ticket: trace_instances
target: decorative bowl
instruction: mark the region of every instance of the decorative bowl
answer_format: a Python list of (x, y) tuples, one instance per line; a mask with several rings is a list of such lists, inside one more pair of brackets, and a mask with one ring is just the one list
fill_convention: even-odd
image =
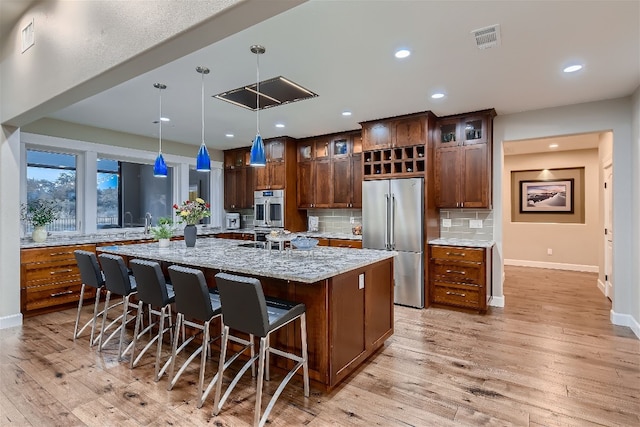
[(312, 249), (317, 246), (318, 242), (320, 242), (316, 239), (303, 237), (298, 237), (296, 238), (291, 240), (291, 244), (296, 248), (302, 250), (308, 250)]

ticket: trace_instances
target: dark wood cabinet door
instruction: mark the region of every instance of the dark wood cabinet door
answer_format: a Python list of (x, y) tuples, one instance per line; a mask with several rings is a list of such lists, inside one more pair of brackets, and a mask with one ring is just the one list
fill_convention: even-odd
[(236, 197), (237, 192), (236, 187), (237, 184), (236, 177), (238, 170), (236, 169), (225, 169), (224, 174), (224, 209), (229, 210), (236, 209), (237, 202)]
[(461, 169), (460, 173), (462, 178), (460, 192), (461, 197), (460, 200), (461, 204), (460, 207), (469, 208), (490, 208), (490, 188), (489, 167), (490, 161), (488, 154), (487, 144), (474, 144), (469, 146), (460, 147)]
[(254, 181), (255, 185), (254, 186), (256, 190), (264, 190), (269, 189), (269, 166), (267, 163), (267, 166), (253, 167), (254, 173)]
[(269, 175), (269, 189), (284, 189), (286, 180), (286, 164), (282, 161), (268, 163), (267, 167)]
[(297, 164), (297, 207), (300, 209), (308, 208), (312, 207), (314, 194), (314, 162), (302, 162)]
[(331, 162), (328, 160), (315, 160), (315, 193), (313, 207), (322, 208), (330, 207), (332, 202), (333, 189), (332, 186)]
[(331, 153), (331, 157), (334, 159), (344, 158), (350, 156), (352, 153), (353, 148), (352, 143), (352, 139), (351, 135), (347, 134), (332, 136), (329, 146)]
[(424, 144), (426, 140), (424, 120), (424, 117), (412, 117), (414, 118), (400, 119), (394, 122), (394, 135), (395, 137), (394, 146), (398, 147), (409, 146)]
[(238, 191), (237, 195), (238, 203), (241, 209), (249, 209), (253, 208), (254, 200), (254, 181), (253, 174), (254, 168), (250, 167), (245, 168), (241, 169), (241, 176), (239, 180), (239, 184), (237, 190)]
[(268, 161), (275, 162), (279, 162), (284, 161), (285, 157), (285, 145), (284, 141), (278, 140), (275, 140), (268, 142), (265, 148)]
[(391, 137), (391, 130), (388, 122), (375, 122), (371, 123), (367, 123), (363, 124), (362, 146), (364, 151), (391, 147), (392, 140)]
[(436, 206), (439, 208), (454, 208), (459, 207), (459, 193), (461, 173), (459, 163), (459, 150), (457, 146), (456, 147), (442, 148), (436, 150), (435, 161), (435, 168)]
[(351, 161), (349, 157), (344, 158), (334, 158), (332, 163), (333, 171), (333, 200), (332, 207), (339, 208), (345, 208), (350, 207), (352, 195), (352, 180)]
[(461, 138), (459, 134), (459, 127), (460, 119), (455, 118), (453, 119), (446, 119), (438, 120), (436, 126), (435, 144), (436, 148), (443, 148), (457, 146), (461, 143)]
[(362, 208), (362, 183), (363, 179), (362, 162), (362, 154), (358, 154), (351, 157), (351, 175), (352, 191), (351, 206), (349, 207), (356, 208)]
[(488, 140), (488, 117), (485, 115), (481, 115), (477, 116), (469, 116), (461, 120), (459, 133), (462, 140), (462, 145), (487, 144)]
[(381, 337), (387, 336), (393, 330), (394, 318), (394, 308), (385, 305), (384, 301), (393, 301), (394, 296), (393, 281), (393, 270), (391, 262), (390, 263), (378, 264), (365, 274), (365, 342), (367, 348), (373, 347)]

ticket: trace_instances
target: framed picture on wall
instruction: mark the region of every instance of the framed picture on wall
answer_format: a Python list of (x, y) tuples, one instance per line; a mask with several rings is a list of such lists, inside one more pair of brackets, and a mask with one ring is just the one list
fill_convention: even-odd
[(565, 180), (546, 181), (544, 180), (524, 180), (520, 181), (520, 213), (574, 213), (574, 200), (573, 196), (574, 182), (573, 178)]

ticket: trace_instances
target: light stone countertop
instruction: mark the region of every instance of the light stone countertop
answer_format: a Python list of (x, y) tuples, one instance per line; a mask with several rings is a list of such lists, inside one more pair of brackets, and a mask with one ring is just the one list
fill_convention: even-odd
[(439, 245), (456, 246), (463, 247), (486, 248), (490, 248), (495, 245), (495, 241), (491, 240), (474, 240), (470, 239), (448, 238), (440, 238), (438, 239), (434, 239), (427, 242), (431, 245)]
[(169, 248), (159, 248), (157, 241), (153, 243), (118, 246), (106, 246), (97, 248), (98, 252), (103, 252), (132, 257), (136, 257), (204, 268), (208, 268), (241, 274), (246, 274), (307, 283), (312, 283), (327, 279), (395, 256), (397, 252), (360, 249), (325, 247), (317, 247), (310, 251), (303, 251), (295, 249), (282, 251), (241, 247), (237, 245), (247, 243), (237, 240), (214, 238), (198, 238), (195, 248), (186, 248), (184, 241), (172, 241)]

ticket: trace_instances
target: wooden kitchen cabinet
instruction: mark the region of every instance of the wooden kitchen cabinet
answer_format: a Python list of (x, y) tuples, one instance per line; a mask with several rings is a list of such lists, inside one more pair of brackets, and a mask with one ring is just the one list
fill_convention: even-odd
[(266, 160), (266, 166), (262, 167), (254, 167), (255, 183), (255, 190), (285, 189), (286, 183), (286, 140), (283, 138), (276, 138), (264, 141)]
[[(21, 250), (20, 280), (21, 312), (26, 316), (56, 310), (69, 304), (78, 302), (82, 283), (74, 254), (75, 249), (95, 252), (95, 243), (86, 245), (53, 246), (42, 248), (29, 248)], [(94, 298), (96, 293), (95, 288), (87, 287), (84, 296), (85, 300)]]
[(436, 207), (441, 208), (491, 208), (492, 141), (491, 137), (492, 127), (492, 120), (495, 115), (495, 110), (487, 110), (483, 112), (448, 117), (438, 120), (435, 139), (436, 143), (434, 171), (435, 179)]
[(298, 209), (337, 207), (335, 208), (361, 207), (361, 140), (359, 131), (341, 134), (327, 135), (298, 141), (297, 203)]
[(362, 129), (362, 134), (363, 150), (366, 151), (387, 148), (391, 147), (393, 143), (392, 138), (392, 132), (391, 123), (387, 120), (379, 120), (381, 121), (365, 122), (361, 123)]
[(337, 239), (336, 239), (331, 238), (333, 239), (329, 239), (329, 246), (333, 247), (354, 248), (358, 249), (362, 249), (362, 241), (360, 240)]
[(491, 248), (478, 248), (451, 246), (429, 245), (430, 256), (429, 263), (430, 297), (432, 303), (476, 310), (484, 313), (487, 309), (487, 304), (491, 294)]
[(253, 167), (249, 166), (249, 148), (240, 148), (242, 149), (229, 150), (225, 151), (224, 156), (225, 160), (224, 165), (224, 210), (248, 209), (253, 207), (254, 197), (253, 193), (254, 189)]

